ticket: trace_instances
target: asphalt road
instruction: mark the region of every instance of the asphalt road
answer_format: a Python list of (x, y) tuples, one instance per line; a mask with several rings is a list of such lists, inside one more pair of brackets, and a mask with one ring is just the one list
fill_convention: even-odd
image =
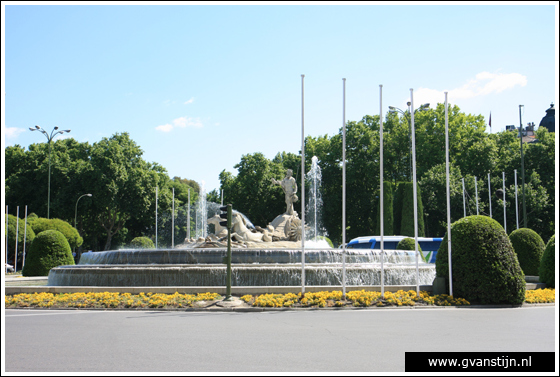
[(5, 310), (5, 372), (11, 372), (250, 372), (405, 372), (405, 352), (481, 351), (486, 352), (528, 352), (555, 351), (555, 306), (498, 309), (480, 308), (325, 310), (245, 312), (121, 311), (67, 310)]

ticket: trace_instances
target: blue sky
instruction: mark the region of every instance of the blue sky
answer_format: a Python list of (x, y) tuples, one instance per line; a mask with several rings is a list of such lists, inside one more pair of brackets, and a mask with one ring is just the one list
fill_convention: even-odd
[(67, 136), (91, 144), (119, 132), (128, 132), (144, 151), (143, 159), (163, 165), (170, 175), (204, 182), (207, 192), (219, 186), (219, 173), (224, 169), (236, 174), (234, 166), (244, 154), (261, 152), (271, 160), (279, 151), (298, 153), (301, 148), (301, 74), (305, 74), (305, 135), (335, 135), (342, 125), (342, 78), (346, 78), (346, 120), (359, 120), (366, 114), (379, 114), (379, 84), (383, 85), (383, 114), (390, 104), (404, 109), (413, 87), (415, 104), (444, 102), (443, 91), (449, 91), (449, 102), (458, 105), (464, 113), (492, 115), (492, 132), (502, 131), (509, 124), (519, 126), (519, 104), (523, 104), (522, 123), (539, 123), (552, 101), (557, 106), (558, 80), (558, 8), (553, 2), (506, 5), (408, 5), (404, 3), (337, 5), (265, 4), (145, 5), (42, 5), (2, 2), (2, 147), (18, 144), (24, 146), (47, 141), (42, 135), (27, 130), (36, 124), (50, 131), (55, 126), (73, 131)]

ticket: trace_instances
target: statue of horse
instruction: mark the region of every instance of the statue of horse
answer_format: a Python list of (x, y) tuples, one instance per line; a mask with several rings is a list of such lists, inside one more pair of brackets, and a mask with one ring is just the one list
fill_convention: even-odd
[(246, 227), (245, 219), (238, 213), (232, 213), (232, 239), (239, 241), (264, 242), (272, 242), (272, 237), (268, 234), (268, 230), (263, 230), (263, 233), (258, 232), (254, 233)]
[(207, 224), (214, 224), (215, 228), (215, 235), (220, 238), (223, 237), (227, 236), (227, 228), (220, 225), (219, 223), (225, 219), (221, 219), (219, 215), (217, 213), (216, 215), (212, 217), (207, 219)]

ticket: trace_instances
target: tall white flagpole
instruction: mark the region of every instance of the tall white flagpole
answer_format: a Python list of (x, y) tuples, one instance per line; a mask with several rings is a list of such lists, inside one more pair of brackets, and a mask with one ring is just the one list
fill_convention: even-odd
[(16, 217), (16, 228), (15, 247), (14, 267), (14, 273), (17, 272), (17, 261), (18, 247), (18, 243), (19, 223), (19, 206), (17, 206)]
[(466, 217), (466, 210), (465, 193), (465, 187), (464, 178), (462, 178), (463, 195), (463, 201), (464, 213), (464, 217)]
[(479, 211), (478, 198), (477, 179), (476, 175), (474, 178), (475, 186), (475, 197), (476, 205), (477, 215), (479, 215)]
[(490, 174), (489, 172), (488, 174), (488, 182), (489, 200), (489, 206), (490, 216), (492, 219), (492, 206), (491, 202), (492, 196), (491, 191)]
[(516, 229), (519, 229), (519, 225), (518, 208), (518, 199), (517, 180), (517, 171), (515, 168), (514, 173), (515, 191), (515, 198), (516, 216)]
[(190, 241), (191, 236), (190, 232), (191, 228), (190, 219), (190, 189), (189, 187), (188, 192), (187, 217), (187, 239), (189, 243)]
[(346, 298), (346, 132), (345, 109), (345, 84), (346, 80), (344, 77), (343, 80), (343, 145), (342, 155), (343, 161), (343, 176), (342, 199), (342, 237), (343, 249), (342, 258), (343, 262), (342, 267), (342, 280), (343, 290), (342, 292), (343, 298)]
[(174, 220), (175, 216), (174, 205), (174, 188), (172, 188), (172, 214), (171, 239), (171, 247), (174, 248)]
[(22, 271), (25, 263), (26, 251), (26, 243), (27, 225), (27, 204), (25, 207), (25, 214), (24, 233), (24, 237), (23, 250), (23, 254), (22, 269)]
[(380, 278), (381, 282), (381, 298), (384, 298), (384, 267), (383, 263), (384, 247), (384, 178), (383, 174), (384, 170), (383, 161), (383, 124), (382, 89), (383, 85), (379, 85), (380, 89), (380, 224), (381, 242), (380, 246), (381, 266), (381, 274)]
[(450, 296), (453, 296), (452, 273), (452, 253), (451, 230), (451, 225), (450, 202), (450, 188), (449, 157), (449, 143), (448, 120), (448, 92), (445, 92), (445, 124), (446, 146), (446, 185), (447, 207), (447, 227), (448, 249), (449, 280), (449, 284)]
[(507, 235), (506, 213), (506, 196), (505, 177), (505, 172), (502, 172), (503, 180), (503, 203), (504, 221), (504, 229), (506, 232)]
[(301, 193), (302, 197), (301, 201), (302, 223), (301, 258), (302, 268), (301, 274), (302, 298), (305, 293), (305, 252), (304, 248), (305, 242), (305, 156), (304, 115), (304, 79), (305, 75), (303, 73), (301, 76), (302, 100), (302, 118), (301, 120), (302, 124), (301, 149), (302, 153), (301, 164)]
[(156, 199), (155, 204), (156, 202), (155, 209), (155, 247), (157, 250), (158, 246), (158, 234), (157, 232), (158, 228), (157, 224), (158, 216), (158, 186), (156, 186)]
[(414, 228), (415, 244), (416, 266), (416, 273), (417, 293), (418, 298), (419, 296), (419, 259), (418, 242), (418, 218), (417, 195), (417, 187), (416, 164), (415, 139), (414, 109), (413, 100), (413, 90), (411, 87), (410, 91), (411, 95), (411, 121), (412, 143), (413, 172), (413, 195), (414, 217)]

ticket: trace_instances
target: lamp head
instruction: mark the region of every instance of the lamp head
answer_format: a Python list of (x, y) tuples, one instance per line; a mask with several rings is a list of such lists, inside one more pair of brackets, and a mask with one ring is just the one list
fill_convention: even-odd
[(37, 124), (35, 127), (36, 129), (40, 129), (40, 128)]
[(85, 194), (89, 197), (91, 197), (93, 195), (89, 193), (90, 194)]
[(56, 126), (55, 125), (54, 130), (58, 130), (58, 126)]

